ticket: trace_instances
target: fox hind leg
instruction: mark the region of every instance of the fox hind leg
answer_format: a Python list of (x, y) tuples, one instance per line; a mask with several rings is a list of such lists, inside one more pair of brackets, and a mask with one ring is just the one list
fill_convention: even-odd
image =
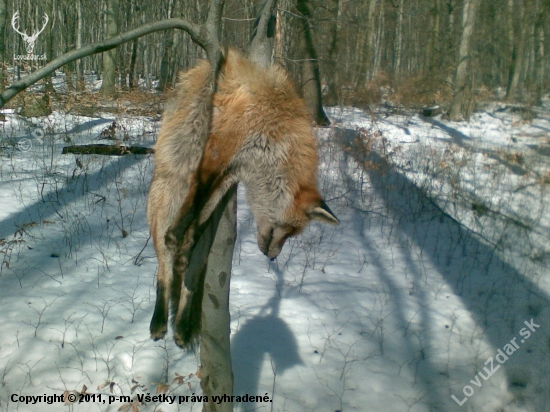
[(156, 340), (164, 338), (166, 333), (169, 313), (169, 301), (173, 284), (182, 280), (174, 278), (174, 252), (166, 246), (166, 234), (176, 215), (183, 201), (185, 190), (185, 184), (178, 179), (154, 178), (152, 182), (148, 198), (147, 215), (158, 261), (157, 284), (157, 293), (155, 307), (150, 326), (151, 338)]
[[(197, 192), (206, 197), (202, 199), (203, 204), (200, 210), (192, 216), (192, 222), (184, 236), (183, 248), (177, 258), (175, 267), (179, 266), (179, 260), (182, 259), (186, 264), (184, 276), (178, 301), (178, 307), (174, 317), (174, 337), (177, 345), (183, 347), (193, 343), (200, 333), (202, 310), (202, 302), (204, 290), (204, 283), (207, 267), (207, 262), (221, 216), (223, 210), (215, 210), (221, 202), (223, 207), (228, 200), (226, 195), (229, 189), (235, 185), (237, 178), (233, 175), (225, 175), (218, 180), (215, 186), (203, 187)], [(174, 287), (178, 286), (174, 282)]]

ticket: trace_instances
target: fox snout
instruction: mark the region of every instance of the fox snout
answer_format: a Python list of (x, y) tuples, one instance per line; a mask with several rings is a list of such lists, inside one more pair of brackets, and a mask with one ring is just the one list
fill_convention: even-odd
[(277, 226), (272, 226), (267, 228), (262, 231), (259, 230), (257, 239), (259, 248), (265, 256), (273, 260), (279, 255), (288, 237), (298, 234), (302, 229), (288, 228)]
[(278, 225), (268, 224), (261, 219), (258, 219), (258, 234), (257, 238), (258, 246), (262, 253), (272, 260), (276, 258), (280, 253), (286, 241), (290, 237), (295, 236), (302, 232), (310, 221), (316, 220), (326, 224), (335, 225), (339, 224), (339, 220), (330, 209), (323, 199), (304, 208), (302, 212), (302, 218), (294, 221), (301, 222), (299, 226), (287, 225)]

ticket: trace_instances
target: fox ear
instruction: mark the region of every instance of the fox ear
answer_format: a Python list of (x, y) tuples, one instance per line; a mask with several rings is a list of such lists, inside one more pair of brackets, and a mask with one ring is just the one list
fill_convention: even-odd
[(323, 199), (321, 199), (318, 205), (308, 212), (307, 215), (310, 220), (316, 220), (325, 223), (333, 225), (339, 224), (339, 220), (330, 209)]

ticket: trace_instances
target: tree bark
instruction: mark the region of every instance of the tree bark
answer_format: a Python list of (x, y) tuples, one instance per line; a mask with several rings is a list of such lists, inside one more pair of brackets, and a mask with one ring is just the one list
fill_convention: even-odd
[[(103, 54), (103, 80), (101, 88), (101, 92), (104, 97), (111, 97), (115, 94), (117, 59), (117, 52), (116, 47)], [(107, 19), (107, 37), (114, 37), (118, 32), (118, 22), (119, 0), (107, 0), (107, 11), (106, 15)]]
[(5, 32), (7, 17), (7, 0), (0, 0), (0, 92), (3, 92), (5, 88), (6, 78), (6, 73), (5, 62), (6, 58), (5, 53)]
[(458, 121), (461, 115), (468, 71), (468, 66), (471, 56), (471, 37), (473, 32), (477, 11), (480, 0), (465, 0), (463, 14), (463, 30), (460, 41), (459, 50), (459, 58), (453, 82), (453, 89), (454, 93), (449, 114), (451, 121)]
[(128, 75), (129, 77), (128, 82), (128, 86), (130, 90), (131, 90), (135, 89), (136, 85), (135, 79), (136, 81), (135, 69), (137, 57), (138, 49), (138, 40), (137, 38), (132, 41), (131, 54), (131, 56), (129, 66), (129, 71)]
[(215, 231), (215, 236), (208, 257), (204, 286), (202, 305), (200, 355), (201, 366), (200, 371), (202, 392), (208, 396), (209, 401), (203, 404), (203, 411), (212, 412), (233, 412), (233, 402), (223, 402), (219, 404), (213, 401), (213, 396), (231, 395), (233, 391), (233, 378), (230, 347), (230, 323), (229, 300), (230, 282), (234, 245), (236, 237), (236, 192), (235, 187), (229, 191), (213, 213), (212, 220), (214, 227), (206, 229)]
[(143, 47), (144, 47), (143, 56), (143, 73), (145, 80), (146, 89), (149, 90), (152, 88), (151, 73), (149, 61), (149, 47), (147, 43), (148, 42), (146, 42)]
[(328, 90), (325, 99), (325, 103), (329, 105), (336, 105), (339, 100), (338, 88), (340, 84), (338, 73), (338, 66), (337, 59), (339, 47), (339, 35), (341, 28), (341, 9), (340, 0), (332, 0), (332, 8), (331, 12), (332, 16), (330, 27), (330, 45), (328, 51), (328, 58), (329, 76), (326, 78)]
[(404, 1), (400, 0), (399, 7), (398, 5), (397, 11), (398, 17), (396, 38), (395, 45), (395, 62), (394, 69), (396, 77), (399, 78), (401, 70), (401, 60), (403, 44), (403, 27)]
[[(45, 54), (50, 60), (53, 56), (53, 31), (55, 19), (55, 13), (53, 5), (53, 0), (48, 0), (45, 2), (46, 8), (46, 12), (50, 18), (50, 19), (45, 29), (43, 34), (45, 38)], [(45, 88), (46, 92), (51, 93), (55, 92), (54, 91), (52, 79), (52, 76), (48, 76), (45, 80)]]
[[(379, 71), (381, 66), (381, 61), (382, 57), (381, 57), (385, 39), (385, 32), (384, 27), (385, 21), (384, 4), (384, 0), (380, 0), (378, 29), (376, 39), (376, 46), (372, 50), (376, 51), (374, 58), (374, 63), (372, 68), (371, 73), (375, 73)], [(370, 1), (376, 1), (372, 0)]]
[(514, 14), (519, 14), (519, 25), (516, 36), (513, 36), (513, 48), (510, 68), (509, 79), (506, 96), (507, 101), (514, 99), (516, 94), (525, 59), (524, 54), (526, 35), (526, 25), (527, 27), (526, 16), (528, 15), (526, 7), (521, 1), (517, 6), (519, 10), (512, 4), (508, 5), (512, 7), (509, 11), (510, 17), (512, 19)]
[[(361, 90), (365, 89), (367, 79), (370, 79), (373, 71), (373, 58), (375, 47), (375, 35), (376, 33), (374, 25), (375, 21), (376, 4), (376, 0), (363, 0), (366, 2), (365, 7), (368, 10), (367, 15), (367, 24), (364, 43), (364, 49), (360, 55), (361, 56), (358, 71), (357, 79), (355, 83), (356, 89)], [(383, 4), (379, 7), (383, 8)]]
[[(166, 32), (164, 35), (164, 48), (163, 46), (164, 53), (161, 62), (159, 80), (157, 90), (161, 91), (165, 91), (169, 85), (170, 73), (170, 64), (172, 60), (172, 56), (175, 42), (175, 32)], [(174, 0), (170, 0), (169, 5), (168, 18), (173, 18)]]
[(270, 67), (272, 64), (275, 24), (274, 8), (277, 2), (276, 0), (265, 0), (260, 3), (260, 7), (256, 22), (255, 28), (248, 55), (251, 60), (263, 67)]
[(440, 54), (439, 45), (440, 14), (440, 0), (433, 0), (433, 6), (430, 12), (430, 39), (427, 50), (426, 66), (428, 69), (430, 77), (434, 74), (439, 66), (439, 58)]
[(544, 24), (548, 5), (543, 2), (537, 19), (535, 30), (536, 65), (536, 72), (535, 76), (536, 88), (536, 99), (538, 105), (542, 104), (542, 97), (544, 90), (544, 80), (545, 52), (544, 47), (545, 37)]
[[(76, 48), (78, 49), (82, 47), (82, 32), (83, 28), (82, 15), (82, 0), (77, 0), (76, 6), (77, 12), (77, 19), (76, 42)], [(76, 60), (76, 87), (77, 91), (83, 91), (85, 88), (83, 72), (83, 67), (82, 60)]]
[(298, 0), (297, 7), (302, 16), (304, 51), (305, 59), (301, 65), (302, 85), (303, 97), (314, 122), (320, 126), (328, 126), (330, 122), (324, 111), (322, 104), (322, 97), (318, 58), (313, 42), (311, 22), (311, 12), (309, 7), (308, 0)]

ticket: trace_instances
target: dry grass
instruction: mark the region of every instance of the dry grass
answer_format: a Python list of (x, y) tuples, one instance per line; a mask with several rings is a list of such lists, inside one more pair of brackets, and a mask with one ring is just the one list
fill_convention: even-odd
[(451, 89), (445, 83), (442, 79), (426, 77), (425, 75), (416, 75), (404, 76), (398, 79), (392, 78), (385, 72), (379, 72), (361, 88), (344, 87), (342, 94), (342, 101), (344, 105), (352, 105), (358, 107), (380, 104), (385, 102), (397, 107), (422, 107), (436, 104), (445, 106), (449, 103), (452, 97)]

